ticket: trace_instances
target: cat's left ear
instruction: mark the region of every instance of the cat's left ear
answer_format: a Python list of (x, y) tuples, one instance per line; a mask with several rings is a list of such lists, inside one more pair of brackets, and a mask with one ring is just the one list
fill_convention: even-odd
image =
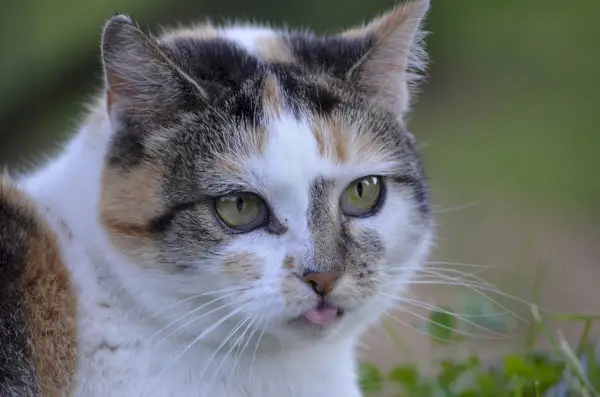
[(347, 75), (348, 79), (356, 84), (359, 89), (368, 97), (379, 105), (401, 116), (409, 110), (411, 99), (411, 86), (419, 77), (419, 72), (424, 71), (426, 62), (426, 54), (421, 46), (421, 42), (424, 35), (420, 27), (429, 8), (429, 0), (414, 0), (397, 6), (394, 10), (372, 21), (364, 26), (343, 32), (340, 36), (351, 39), (365, 37), (375, 42), (365, 54), (350, 70)]
[(206, 92), (163, 52), (154, 38), (141, 31), (128, 16), (115, 15), (108, 20), (103, 29), (101, 50), (105, 78), (106, 102), (107, 110), (113, 123), (138, 124), (160, 123), (169, 119), (177, 109), (191, 102), (205, 100), (207, 96)]

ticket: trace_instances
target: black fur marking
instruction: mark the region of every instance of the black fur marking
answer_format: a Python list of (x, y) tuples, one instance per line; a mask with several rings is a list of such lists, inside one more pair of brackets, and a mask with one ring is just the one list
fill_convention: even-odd
[(23, 274), (27, 250), (25, 237), (28, 232), (36, 228), (35, 220), (28, 214), (9, 203), (0, 195), (0, 395), (4, 396), (8, 395), (24, 397), (33, 396), (41, 396), (40, 386), (37, 379), (30, 349), (27, 343), (28, 333), (25, 310), (23, 299)]
[(330, 113), (341, 105), (342, 101), (337, 95), (327, 88), (296, 72), (295, 67), (291, 67), (287, 65), (273, 65), (273, 69), (285, 93), (288, 100), (288, 105), (298, 114), (307, 107), (318, 114), (325, 115)]
[(372, 48), (375, 43), (375, 38), (370, 36), (355, 38), (327, 37), (308, 37), (303, 35), (289, 37), (289, 43), (295, 57), (300, 62), (305, 66), (314, 71), (323, 71), (331, 74), (339, 78), (345, 78), (347, 72), (362, 59), (363, 56)]
[[(247, 88), (248, 89), (232, 93), (230, 97), (225, 100), (222, 105), (227, 111), (228, 115), (234, 117), (239, 122), (245, 122), (249, 125), (254, 126), (260, 121), (263, 110), (263, 104), (259, 94), (257, 96), (258, 88), (253, 89)], [(215, 106), (222, 106), (218, 102)]]
[(187, 203), (182, 203), (175, 206), (165, 213), (151, 220), (149, 225), (151, 233), (156, 233), (158, 234), (166, 232), (168, 230), (176, 215), (181, 212), (193, 208), (198, 202), (185, 202)]
[(260, 70), (259, 61), (239, 47), (233, 42), (222, 39), (202, 40), (186, 38), (184, 39), (177, 39), (162, 47), (166, 54), (175, 62), (191, 77), (203, 86), (206, 84), (213, 89), (212, 94), (219, 97), (225, 87), (227, 92), (239, 90), (244, 82), (256, 76)]
[(137, 166), (142, 162), (145, 156), (144, 153), (143, 136), (139, 133), (137, 133), (137, 128), (133, 127), (129, 127), (117, 132), (112, 139), (108, 153), (108, 166), (118, 166), (127, 169)]

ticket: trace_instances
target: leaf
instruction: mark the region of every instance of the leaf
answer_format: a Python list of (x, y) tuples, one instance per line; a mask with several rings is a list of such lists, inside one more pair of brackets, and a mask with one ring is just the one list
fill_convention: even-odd
[(532, 385), (537, 381), (542, 388), (546, 385), (552, 385), (560, 381), (565, 365), (560, 363), (555, 363), (548, 361), (544, 362), (540, 361), (538, 356), (534, 361), (529, 361), (526, 357), (515, 354), (510, 354), (505, 356), (503, 365), (504, 375), (508, 378), (517, 378), (526, 380)]
[(359, 384), (362, 391), (366, 393), (374, 393), (382, 391), (384, 377), (380, 371), (377, 367), (370, 363), (361, 363), (359, 367)]
[(481, 395), (493, 395), (499, 388), (498, 380), (495, 377), (488, 373), (480, 373), (475, 376), (475, 381)]
[(444, 344), (449, 342), (455, 340), (455, 335), (456, 318), (453, 312), (444, 308), (438, 308), (430, 312), (427, 324), (427, 332), (434, 341)]
[(417, 387), (419, 382), (420, 378), (417, 368), (413, 365), (405, 365), (403, 366), (397, 366), (392, 369), (389, 374), (388, 377), (391, 381), (400, 385), (404, 386), (407, 390), (411, 390)]

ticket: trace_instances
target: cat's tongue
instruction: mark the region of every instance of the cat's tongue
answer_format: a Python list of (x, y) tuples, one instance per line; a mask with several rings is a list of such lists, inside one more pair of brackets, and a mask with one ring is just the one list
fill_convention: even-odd
[(327, 306), (322, 306), (311, 310), (304, 313), (305, 318), (312, 323), (324, 325), (333, 322), (337, 317), (337, 309), (333, 307)]

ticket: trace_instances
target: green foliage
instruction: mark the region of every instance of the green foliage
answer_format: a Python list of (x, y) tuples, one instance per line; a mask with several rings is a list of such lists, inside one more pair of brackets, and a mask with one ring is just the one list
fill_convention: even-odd
[[(583, 329), (579, 344), (574, 351), (560, 335), (556, 337), (551, 334), (535, 307), (531, 307), (534, 320), (534, 334), (529, 351), (522, 353), (513, 352), (505, 355), (499, 362), (483, 363), (477, 355), (471, 355), (465, 358), (448, 359), (440, 360), (435, 376), (424, 375), (414, 364), (397, 365), (387, 372), (383, 372), (368, 362), (361, 365), (360, 382), (365, 395), (370, 396), (380, 395), (384, 388), (393, 390), (393, 397), (540, 397), (545, 396), (576, 397), (589, 397), (600, 396), (600, 357), (596, 356), (597, 352), (592, 343), (588, 338), (594, 323), (600, 321), (600, 316), (572, 315), (555, 315), (554, 320), (582, 323)], [(425, 326), (421, 327), (427, 331), (433, 343), (443, 345), (466, 339), (458, 333), (457, 318), (462, 318), (447, 309), (438, 308), (430, 312)], [(548, 351), (541, 352), (534, 349), (538, 338), (543, 335), (553, 348)], [(494, 321), (493, 325), (496, 329), (499, 325)]]

